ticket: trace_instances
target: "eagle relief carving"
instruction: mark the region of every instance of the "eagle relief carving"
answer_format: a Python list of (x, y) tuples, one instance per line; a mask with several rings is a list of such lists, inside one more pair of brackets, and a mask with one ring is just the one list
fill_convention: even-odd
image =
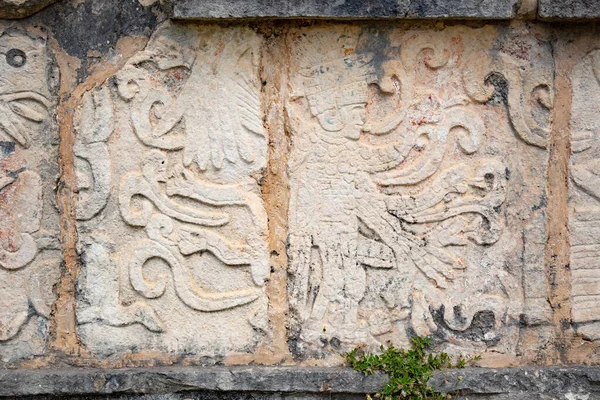
[(600, 219), (600, 126), (598, 120), (600, 93), (600, 49), (596, 48), (588, 52), (575, 66), (572, 73), (573, 89), (571, 122), (571, 148), (569, 194), (569, 225), (571, 280), (572, 309), (571, 314), (575, 329), (585, 338), (596, 341), (600, 339), (600, 314), (598, 306), (600, 302), (599, 290), (600, 274), (600, 243), (597, 224)]
[[(490, 348), (505, 353), (513, 352), (526, 301), (523, 291), (524, 252), (523, 225), (514, 216), (530, 217), (534, 202), (539, 202), (545, 193), (525, 182), (543, 182), (546, 157), (545, 147), (553, 77), (543, 67), (536, 74), (520, 66), (530, 59), (514, 61), (508, 50), (494, 48), (492, 31), (450, 27), (441, 32), (363, 31), (355, 27), (305, 28), (290, 33), (289, 44), (294, 49), (290, 69), (290, 98), (287, 106), (292, 133), (292, 146), (289, 168), (291, 193), (289, 225), (289, 250), (290, 341), (293, 353), (322, 357), (363, 344), (376, 348), (387, 342), (406, 345), (410, 335), (432, 336), (449, 350), (480, 351)], [(526, 43), (532, 47), (526, 57), (551, 56), (543, 44), (532, 38)], [(529, 160), (512, 155), (515, 146), (530, 156)], [(506, 64), (492, 62), (481, 55), (485, 51), (490, 58), (507, 59)], [(543, 251), (539, 249), (534, 262), (537, 267), (542, 261)], [(519, 206), (507, 208), (518, 196)], [(527, 77), (537, 76), (533, 88)], [(544, 225), (534, 227), (545, 233)]]
[[(259, 183), (266, 161), (266, 139), (262, 123), (259, 97), (258, 62), (260, 39), (248, 29), (227, 29), (166, 24), (156, 32), (145, 49), (133, 57), (121, 71), (102, 88), (91, 94), (81, 111), (81, 190), (87, 192), (85, 204), (81, 201), (81, 230), (89, 232), (80, 243), (86, 266), (80, 285), (83, 300), (79, 304), (78, 320), (86, 344), (99, 354), (142, 347), (169, 352), (205, 355), (222, 355), (229, 351), (251, 351), (266, 333), (266, 302), (264, 284), (267, 273), (267, 218), (261, 196)], [(116, 119), (114, 133), (93, 119)], [(101, 150), (85, 152), (85, 147), (96, 146)], [(105, 134), (94, 129), (95, 125), (105, 128)]]

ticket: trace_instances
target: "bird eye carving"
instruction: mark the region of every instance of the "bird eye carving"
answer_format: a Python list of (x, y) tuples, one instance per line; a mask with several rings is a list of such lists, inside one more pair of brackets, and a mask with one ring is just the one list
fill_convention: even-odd
[(14, 67), (19, 68), (25, 65), (27, 59), (26, 55), (22, 50), (18, 49), (10, 49), (6, 54), (6, 60), (8, 64)]

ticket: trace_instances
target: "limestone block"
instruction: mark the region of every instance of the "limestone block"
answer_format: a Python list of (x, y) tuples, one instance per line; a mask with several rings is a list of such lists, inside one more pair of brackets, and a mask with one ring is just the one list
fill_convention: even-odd
[(429, 0), (366, 0), (360, 1), (340, 0), (336, 1), (304, 0), (224, 0), (210, 2), (203, 0), (179, 0), (174, 3), (174, 18), (193, 19), (266, 18), (304, 18), (308, 17), (325, 18), (408, 18), (412, 19), (427, 18), (477, 18), (500, 19), (514, 18), (520, 2), (513, 0), (445, 0), (441, 1)]
[(600, 50), (596, 49), (585, 55), (573, 70), (572, 79), (573, 88), (571, 122), (571, 147), (569, 201), (570, 241), (571, 249), (570, 253), (572, 312), (572, 320), (580, 333), (594, 340), (600, 339), (600, 230), (598, 222), (600, 218), (600, 182), (599, 178), (600, 142), (600, 121), (598, 117), (600, 109)]
[(288, 115), (291, 136), (290, 175), (289, 247), (290, 347), (296, 357), (323, 357), (364, 344), (374, 349), (387, 342), (406, 347), (409, 335), (431, 335), (444, 351), (516, 353), (520, 323), (533, 324), (548, 322), (543, 256), (546, 239), (546, 172), (553, 97), (553, 62), (550, 44), (517, 24), (509, 31), (488, 26), (478, 29), (456, 26), (438, 31), (364, 28), (347, 25), (318, 26), (292, 30), (287, 39), (290, 50)]
[(55, 2), (57, 0), (0, 0), (0, 18), (23, 18), (28, 16)]
[(267, 274), (267, 219), (259, 184), (266, 162), (267, 142), (261, 119), (259, 61), (261, 38), (250, 29), (166, 24), (157, 30), (144, 50), (135, 55), (117, 74), (102, 86), (86, 93), (75, 120), (77, 139), (75, 149), (78, 190), (77, 213), (82, 269), (78, 285), (77, 319), (79, 336), (87, 349), (99, 357), (145, 350), (174, 355), (209, 356), (220, 357), (233, 352), (252, 352), (268, 335), (264, 281)]
[(0, 25), (0, 292), (0, 364), (45, 353), (50, 309), (54, 300), (53, 285), (58, 281), (61, 256), (58, 235), (59, 224), (54, 191), (58, 172), (57, 160), (58, 140), (58, 131), (56, 123), (55, 96), (58, 76), (53, 66), (44, 35), (36, 32)]
[(562, 0), (558, 1), (554, 0), (539, 0), (539, 16), (544, 19), (592, 19), (600, 17), (600, 3), (596, 0)]

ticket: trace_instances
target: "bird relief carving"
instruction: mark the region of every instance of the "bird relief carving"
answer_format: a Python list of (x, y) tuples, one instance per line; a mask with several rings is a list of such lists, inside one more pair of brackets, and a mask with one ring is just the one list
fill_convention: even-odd
[[(97, 321), (114, 326), (140, 324), (153, 332), (163, 332), (169, 329), (143, 299), (159, 299), (171, 284), (180, 302), (194, 312), (220, 312), (252, 303), (263, 296), (263, 287), (267, 272), (266, 236), (267, 220), (258, 184), (266, 159), (266, 138), (262, 124), (259, 98), (260, 84), (257, 80), (259, 41), (255, 36), (239, 34), (232, 40), (225, 38), (221, 30), (197, 32), (194, 28), (168, 25), (155, 34), (145, 49), (133, 57), (105, 88), (98, 90), (87, 103), (96, 102), (95, 112), (87, 112), (90, 116), (102, 114), (100, 102), (110, 100), (108, 93), (122, 105), (135, 135), (135, 146), (142, 151), (136, 166), (112, 178), (113, 191), (111, 197), (123, 221), (135, 231), (143, 230), (146, 237), (134, 243), (125, 260), (129, 284), (140, 298), (134, 305), (125, 306), (116, 299), (103, 299), (99, 291), (119, 292), (118, 268), (108, 256), (115, 243), (89, 243), (88, 281), (82, 285), (87, 293), (88, 304), (81, 307), (79, 322), (84, 324)], [(226, 291), (214, 289), (196, 272), (195, 261), (209, 254), (215, 269), (223, 267), (250, 273), (252, 284), (248, 287)], [(91, 162), (95, 184), (101, 191), (111, 180), (111, 166), (120, 155), (112, 154), (103, 161)], [(98, 214), (106, 204), (106, 196), (91, 196), (105, 199), (101, 202), (87, 201), (93, 207), (83, 206), (85, 218)], [(149, 278), (145, 266), (158, 260), (168, 268), (168, 273)], [(104, 283), (101, 289), (94, 289), (98, 274), (106, 275), (105, 282), (113, 282), (109, 290)], [(103, 262), (112, 266), (102, 269)], [(94, 154), (107, 154), (104, 149)]]
[(571, 145), (569, 193), (569, 227), (570, 251), (572, 310), (572, 319), (577, 332), (590, 340), (600, 340), (600, 314), (598, 310), (600, 299), (598, 295), (598, 280), (600, 276), (599, 260), (600, 242), (598, 238), (598, 224), (600, 212), (600, 175), (599, 148), (600, 128), (597, 116), (600, 109), (597, 102), (600, 97), (600, 49), (595, 48), (584, 55), (574, 68), (572, 74), (573, 88), (571, 122)]
[[(386, 58), (368, 46), (361, 47), (359, 35), (352, 28), (329, 30), (316, 29), (290, 33), (295, 51), (291, 66), (289, 111), (292, 133), (292, 155), (290, 159), (289, 279), (290, 305), (293, 311), (291, 335), (298, 350), (321, 354), (362, 344), (377, 346), (387, 340), (405, 340), (408, 332), (496, 345), (506, 334), (505, 324), (515, 324), (521, 312), (523, 296), (518, 277), (500, 268), (480, 269), (479, 250), (492, 248), (504, 234), (503, 212), (510, 177), (507, 161), (485, 148), (489, 121), (482, 117), (480, 104), (487, 100), (473, 97), (472, 85), (485, 88), (490, 99), (496, 91), (485, 76), (496, 71), (509, 86), (512, 123), (503, 134), (540, 148), (546, 143), (532, 132), (542, 135), (546, 127), (533, 130), (514, 119), (534, 121), (523, 108), (524, 87), (522, 75), (498, 73), (493, 66), (458, 62), (445, 35), (420, 32), (398, 40), (400, 56)], [(417, 85), (422, 74), (447, 76), (452, 69), (451, 93)], [(470, 334), (471, 325), (483, 324), (485, 336), (477, 337)], [(477, 286), (469, 299), (467, 283)], [(541, 97), (544, 107), (551, 107), (551, 99)], [(553, 87), (547, 80), (533, 87)], [(462, 78), (477, 69), (479, 77)]]

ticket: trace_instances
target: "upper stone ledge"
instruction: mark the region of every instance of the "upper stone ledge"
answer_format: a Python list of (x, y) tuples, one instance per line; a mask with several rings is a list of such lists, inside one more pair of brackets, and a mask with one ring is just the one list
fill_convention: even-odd
[[(378, 18), (397, 19), (510, 19), (517, 17), (517, 11), (522, 3), (527, 0), (431, 0), (344, 0), (333, 2), (317, 0), (176, 0), (174, 6), (173, 17), (179, 19), (215, 19), (294, 18), (362, 19), (374, 19)], [(597, 0), (586, 0), (593, 3)], [(545, 0), (549, 2), (554, 0)]]
[(562, 20), (567, 19), (596, 19), (600, 18), (600, 0), (539, 0), (539, 5), (538, 16), (542, 19), (558, 19)]
[(45, 7), (55, 2), (57, 0), (0, 0), (0, 19), (13, 19), (24, 18), (33, 14)]

